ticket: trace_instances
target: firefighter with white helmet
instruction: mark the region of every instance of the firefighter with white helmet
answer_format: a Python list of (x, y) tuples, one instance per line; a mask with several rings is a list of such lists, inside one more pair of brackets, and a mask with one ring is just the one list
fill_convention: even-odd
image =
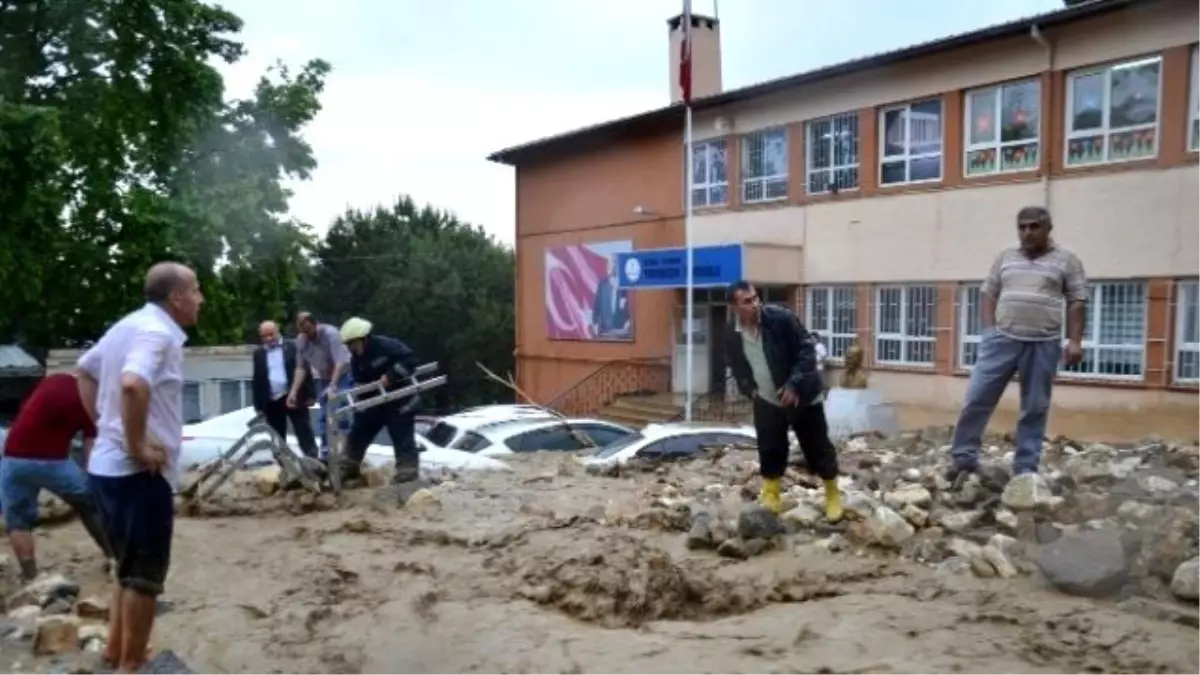
[[(419, 453), (414, 436), (416, 408), (419, 404), (419, 396), (415, 395), (355, 413), (344, 451), (342, 473), (344, 479), (361, 475), (361, 464), (368, 447), (382, 429), (386, 428), (393, 443), (396, 465), (392, 483), (397, 484), (419, 479)], [(351, 373), (356, 384), (379, 381), (386, 392), (411, 384), (412, 373), (418, 365), (414, 351), (402, 341), (373, 333), (373, 323), (360, 317), (352, 317), (344, 322), (339, 335), (351, 354)], [(359, 396), (360, 401), (369, 399), (367, 395)]]

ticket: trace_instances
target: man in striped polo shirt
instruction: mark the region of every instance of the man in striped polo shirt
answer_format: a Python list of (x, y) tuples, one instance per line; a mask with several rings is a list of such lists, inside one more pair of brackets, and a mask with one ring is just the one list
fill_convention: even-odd
[[(1087, 296), (1087, 281), (1082, 263), (1074, 254), (1058, 246), (1051, 238), (1052, 223), (1050, 213), (1043, 207), (1024, 207), (1016, 216), (1020, 246), (1007, 249), (996, 258), (982, 287), (982, 320), (984, 328), (975, 365), (972, 371), (965, 402), (956, 426), (952, 449), (954, 464), (947, 477), (956, 482), (978, 468), (981, 436), (1012, 376), (1019, 373), (1020, 407), (1013, 472), (1017, 476), (1038, 472), (1053, 383), (1061, 360), (1071, 366), (1081, 361), (1081, 344)], [(1065, 312), (1067, 327), (1064, 348), (1062, 323)]]

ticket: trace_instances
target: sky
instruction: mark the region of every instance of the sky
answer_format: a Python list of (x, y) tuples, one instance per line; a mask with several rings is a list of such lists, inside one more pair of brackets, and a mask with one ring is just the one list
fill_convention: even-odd
[[(247, 96), (263, 71), (279, 58), (295, 69), (313, 57), (332, 63), (320, 115), (304, 132), (320, 164), (308, 181), (293, 184), (292, 214), (322, 233), (343, 210), (391, 204), (400, 194), (453, 212), (461, 219), (481, 226), (502, 242), (513, 243), (515, 223), (515, 170), (485, 160), (491, 152), (587, 125), (664, 106), (670, 102), (666, 19), (681, 12), (680, 0), (347, 0), (216, 0), (246, 22), (241, 37), (249, 54), (236, 64), (222, 67), (229, 96)], [(723, 85), (727, 90), (1063, 7), (1060, 0), (693, 0), (693, 12), (711, 14), (715, 7), (721, 21)]]

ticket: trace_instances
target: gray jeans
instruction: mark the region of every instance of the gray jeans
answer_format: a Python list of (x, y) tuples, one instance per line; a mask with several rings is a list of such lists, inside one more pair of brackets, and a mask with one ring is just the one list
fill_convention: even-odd
[(1015, 373), (1019, 373), (1020, 413), (1016, 433), (1017, 445), (1013, 469), (1014, 474), (1031, 473), (1038, 471), (1054, 379), (1057, 373), (1062, 349), (1061, 340), (1019, 341), (990, 328), (982, 337), (979, 347), (978, 358), (971, 374), (965, 403), (955, 428), (952, 451), (956, 465), (962, 468), (975, 467), (978, 462), (982, 435), (1007, 385)]

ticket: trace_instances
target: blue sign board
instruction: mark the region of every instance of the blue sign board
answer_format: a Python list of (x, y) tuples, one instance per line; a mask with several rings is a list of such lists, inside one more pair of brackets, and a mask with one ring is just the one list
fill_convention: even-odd
[[(630, 290), (643, 289), (673, 289), (686, 287), (686, 258), (687, 252), (685, 248), (641, 250), (618, 254), (619, 287)], [(727, 286), (743, 278), (743, 248), (741, 244), (693, 247), (693, 287)]]

